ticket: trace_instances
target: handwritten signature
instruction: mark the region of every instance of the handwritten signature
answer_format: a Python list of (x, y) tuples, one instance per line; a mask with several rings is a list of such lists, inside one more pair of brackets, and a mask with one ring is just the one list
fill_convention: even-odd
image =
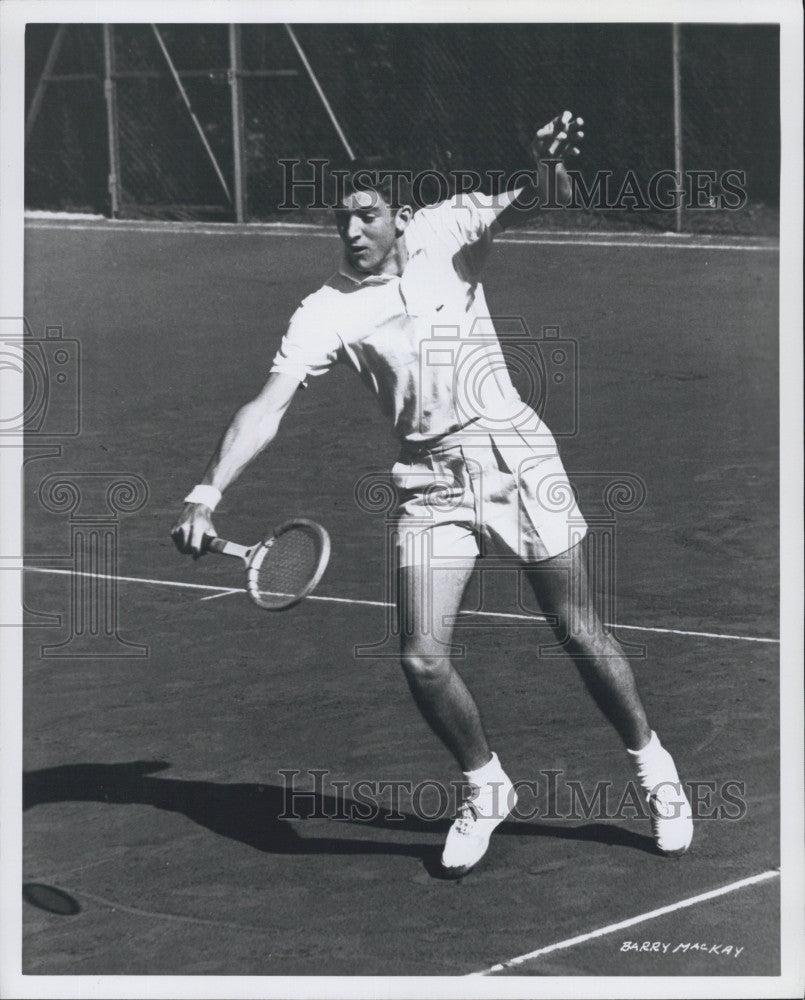
[(722, 956), (731, 956), (736, 959), (744, 950), (744, 946), (739, 947), (731, 944), (711, 944), (700, 942), (681, 942), (647, 941), (638, 942), (624, 939), (619, 950), (623, 952), (634, 952), (670, 954), (696, 952)]

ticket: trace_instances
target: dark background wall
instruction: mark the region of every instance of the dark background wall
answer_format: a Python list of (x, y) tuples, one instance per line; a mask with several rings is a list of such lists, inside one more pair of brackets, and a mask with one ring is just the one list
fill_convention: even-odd
[[(295, 30), (352, 147), (358, 155), (394, 155), (408, 166), (511, 170), (530, 165), (525, 148), (534, 129), (567, 106), (588, 122), (582, 166), (585, 177), (605, 168), (621, 175), (631, 168), (644, 183), (656, 171), (674, 167), (671, 25), (658, 24), (544, 24), (438, 25), (330, 24), (298, 26)], [(684, 168), (745, 171), (750, 203), (777, 206), (779, 195), (779, 30), (771, 25), (682, 25), (680, 33)], [(123, 214), (229, 218), (233, 214), (148, 25), (114, 25)], [(69, 25), (28, 142), (26, 164), (26, 206), (109, 212), (107, 134), (101, 25)], [(344, 157), (344, 150), (282, 25), (243, 25), (243, 68), (253, 74), (281, 71), (279, 75), (246, 75), (243, 86), (246, 177), (250, 218), (271, 217), (283, 195), (278, 158)], [(227, 25), (165, 25), (160, 28), (206, 135), (232, 188), (233, 163)], [(29, 25), (26, 36), (26, 101), (30, 104), (57, 26)]]

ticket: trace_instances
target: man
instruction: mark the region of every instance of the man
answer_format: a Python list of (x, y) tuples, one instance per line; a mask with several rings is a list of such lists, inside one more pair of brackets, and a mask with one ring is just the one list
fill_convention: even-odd
[(515, 806), (514, 786), (487, 743), (476, 703), (449, 658), (452, 626), (477, 556), (493, 548), (516, 560), (595, 701), (623, 740), (648, 799), (656, 846), (664, 854), (684, 853), (692, 838), (692, 815), (673, 761), (649, 726), (628, 661), (597, 615), (583, 552), (584, 521), (574, 501), (553, 505), (547, 495), (558, 488), (573, 497), (551, 433), (515, 392), (491, 324), (478, 275), (494, 234), (533, 211), (548, 192), (566, 203), (570, 184), (561, 160), (578, 153), (582, 121), (567, 112), (538, 131), (532, 149), (537, 167), (533, 183), (497, 198), (464, 195), (414, 213), (410, 200), (392, 197), (389, 176), (348, 188), (335, 214), (345, 253), (341, 269), (295, 311), (261, 394), (238, 411), (224, 434), (201, 483), (192, 490), (172, 534), (179, 550), (198, 556), (215, 530), (210, 517), (223, 491), (273, 439), (299, 385), (343, 362), (353, 367), (376, 396), (403, 448), (392, 474), (399, 494), (397, 566), (402, 667), (410, 690), (425, 720), (455, 757), (471, 790), (448, 834), (441, 861), (445, 874), (454, 878), (470, 871), (486, 852), (491, 834)]

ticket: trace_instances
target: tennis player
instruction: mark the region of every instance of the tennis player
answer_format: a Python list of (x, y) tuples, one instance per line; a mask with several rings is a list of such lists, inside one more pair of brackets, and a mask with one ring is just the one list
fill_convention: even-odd
[[(583, 122), (567, 112), (537, 132), (532, 148), (536, 166), (532, 182), (503, 196), (463, 195), (416, 211), (396, 178), (397, 198), (388, 175), (347, 187), (334, 215), (345, 253), (339, 270), (295, 311), (261, 393), (234, 414), (200, 482), (189, 494), (172, 534), (181, 553), (202, 555), (206, 537), (216, 535), (211, 517), (223, 491), (273, 439), (298, 387), (340, 363), (351, 366), (374, 394), (402, 447), (392, 473), (399, 497), (397, 516), (398, 603), (402, 669), (413, 697), (426, 722), (454, 756), (466, 779), (467, 794), (447, 835), (441, 861), (446, 876), (466, 875), (486, 853), (491, 834), (517, 804), (513, 784), (487, 742), (476, 702), (449, 657), (452, 626), (477, 558), (492, 553), (516, 559), (558, 638), (575, 663), (593, 699), (621, 738), (647, 798), (656, 847), (665, 855), (682, 854), (694, 834), (691, 809), (672, 758), (649, 725), (628, 660), (597, 614), (584, 554), (585, 522), (575, 503), (552, 435), (533, 409), (525, 405), (512, 385), (478, 277), (494, 236), (536, 210), (549, 185), (563, 204), (571, 195), (563, 158), (578, 154)], [(557, 491), (571, 500), (557, 505)]]

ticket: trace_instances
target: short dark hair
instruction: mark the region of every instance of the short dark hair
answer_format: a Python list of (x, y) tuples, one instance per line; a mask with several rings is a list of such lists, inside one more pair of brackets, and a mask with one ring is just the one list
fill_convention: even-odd
[(415, 212), (417, 208), (412, 195), (412, 171), (395, 162), (379, 157), (367, 157), (354, 160), (349, 164), (348, 171), (343, 178), (343, 190), (345, 195), (360, 191), (375, 191), (395, 212), (407, 204)]

